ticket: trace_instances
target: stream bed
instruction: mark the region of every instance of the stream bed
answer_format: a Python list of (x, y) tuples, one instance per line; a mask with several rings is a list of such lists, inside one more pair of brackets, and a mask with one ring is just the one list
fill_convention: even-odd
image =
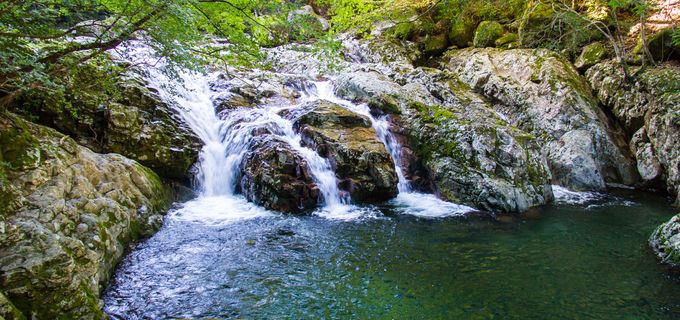
[(114, 319), (204, 318), (296, 319), (342, 318), (348, 319), (680, 319), (680, 277), (661, 266), (648, 247), (647, 241), (652, 229), (675, 214), (667, 199), (655, 195), (622, 190), (615, 195), (571, 194), (559, 195), (556, 203), (517, 217), (508, 216), (494, 217), (480, 213), (445, 215), (435, 202), (429, 203), (437, 218), (427, 217), (427, 201), (419, 201), (421, 209), (411, 208), (406, 201), (395, 201), (379, 206), (348, 207), (351, 214), (331, 215), (317, 214), (299, 217), (268, 212), (249, 204), (238, 196), (196, 199), (170, 212), (162, 229), (151, 238), (141, 242), (129, 253), (118, 269), (104, 295), (105, 311)]

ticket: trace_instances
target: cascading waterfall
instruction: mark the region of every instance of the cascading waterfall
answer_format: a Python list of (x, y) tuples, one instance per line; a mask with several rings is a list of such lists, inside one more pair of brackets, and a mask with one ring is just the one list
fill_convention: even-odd
[(174, 80), (158, 69), (151, 68), (145, 71), (147, 79), (158, 91), (164, 101), (169, 102), (179, 113), (204, 144), (199, 159), (196, 178), (201, 198), (221, 197), (226, 198), (242, 197), (236, 195), (237, 180), (240, 174), (240, 166), (247, 151), (254, 132), (258, 129), (266, 129), (297, 151), (307, 162), (311, 173), (323, 197), (323, 203), (326, 210), (331, 212), (342, 211), (342, 207), (349, 202), (348, 197), (342, 197), (335, 174), (328, 160), (322, 157), (315, 151), (302, 146), (300, 135), (293, 130), (293, 122), (278, 115), (283, 109), (293, 109), (298, 106), (257, 108), (231, 111), (222, 119), (217, 115), (211, 98), (215, 93), (210, 88), (210, 83), (216, 79), (215, 75), (203, 75), (186, 72), (179, 73), (180, 81)]
[[(272, 106), (232, 110), (221, 117), (216, 114), (212, 98), (216, 94), (209, 85), (218, 78), (216, 74), (205, 75), (188, 72), (180, 72), (178, 81), (157, 68), (145, 68), (144, 73), (151, 86), (157, 89), (162, 99), (174, 108), (202, 141), (204, 145), (200, 153), (196, 176), (199, 197), (182, 205), (176, 212), (179, 217), (206, 222), (213, 220), (220, 222), (272, 214), (248, 201), (236, 192), (243, 159), (256, 132), (265, 129), (287, 144), (306, 160), (311, 174), (323, 197), (323, 207), (316, 213), (322, 216), (337, 219), (354, 219), (371, 213), (368, 209), (349, 205), (350, 199), (339, 190), (336, 176), (328, 159), (322, 157), (315, 151), (302, 145), (300, 135), (295, 132), (292, 121), (281, 116), (282, 111), (295, 109), (304, 103), (321, 99), (338, 104), (356, 113), (367, 116), (371, 121), (379, 139), (383, 142), (392, 157), (399, 180), (399, 197), (393, 201), (404, 213), (435, 217), (461, 214), (473, 210), (468, 207), (441, 201), (433, 195), (414, 192), (404, 174), (400, 154), (401, 146), (389, 130), (390, 124), (386, 117), (373, 117), (367, 104), (356, 104), (338, 97), (334, 93), (331, 81), (318, 81), (314, 83), (316, 90), (304, 91), (298, 105), (290, 106)], [(151, 52), (146, 46), (131, 46), (132, 55), (137, 58), (153, 60)]]
[(398, 189), (400, 193), (408, 193), (412, 191), (410, 183), (406, 178), (403, 171), (401, 157), (401, 146), (395, 137), (389, 130), (390, 124), (386, 116), (376, 118), (372, 115), (368, 106), (366, 103), (359, 104), (355, 104), (347, 100), (341, 99), (335, 95), (330, 81), (320, 81), (315, 83), (318, 94), (318, 98), (332, 102), (342, 106), (353, 112), (366, 116), (370, 119), (373, 127), (376, 131), (378, 138), (386, 147), (394, 162), (396, 172), (399, 180)]
[(323, 99), (340, 105), (355, 113), (363, 115), (370, 119), (380, 141), (384, 144), (394, 161), (395, 169), (399, 179), (398, 187), (399, 193), (398, 197), (391, 202), (401, 207), (401, 212), (408, 214), (430, 217), (438, 217), (458, 215), (473, 211), (475, 210), (469, 207), (440, 200), (435, 195), (415, 192), (412, 188), (410, 183), (404, 174), (403, 164), (401, 158), (401, 146), (396, 138), (389, 130), (390, 124), (386, 116), (378, 117), (374, 117), (366, 103), (356, 104), (352, 102), (341, 98), (335, 95), (331, 81), (320, 81), (315, 83), (317, 90), (317, 99)]

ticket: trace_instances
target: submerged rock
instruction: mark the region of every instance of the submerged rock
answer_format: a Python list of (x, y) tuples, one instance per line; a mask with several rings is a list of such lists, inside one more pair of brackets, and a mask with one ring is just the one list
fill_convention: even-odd
[(50, 319), (67, 318), (105, 319), (98, 296), (129, 244), (140, 236), (149, 235), (160, 226), (161, 216), (169, 206), (168, 193), (157, 175), (136, 162), (115, 154), (102, 155), (78, 145), (74, 140), (51, 129), (28, 122), (10, 113), (0, 114), (0, 157), (2, 161), (0, 187), (0, 275), (0, 316), (13, 319), (18, 311), (28, 318)]
[(341, 106), (324, 100), (319, 100), (300, 107), (307, 111), (297, 118), (294, 125), (302, 135), (304, 144), (314, 149), (322, 156), (328, 158), (339, 180), (341, 189), (348, 191), (354, 201), (363, 202), (383, 201), (393, 198), (397, 195), (398, 178), (394, 168), (394, 162), (384, 145), (378, 138), (368, 118), (352, 112)]
[(676, 198), (676, 205), (680, 207), (680, 138), (680, 79), (680, 69), (671, 65), (661, 66), (639, 70), (635, 68), (630, 72), (637, 75), (633, 80), (626, 80), (622, 69), (615, 61), (607, 61), (590, 68), (586, 74), (601, 104), (605, 106), (624, 127), (628, 136), (632, 137), (629, 142), (629, 147), (636, 159), (638, 171), (641, 175), (643, 186), (654, 188), (665, 186), (668, 192)]
[(586, 82), (568, 62), (548, 50), (531, 50), (466, 49), (447, 52), (446, 68), (459, 75), (461, 80), (492, 103), (494, 109), (508, 119), (511, 124), (528, 132), (541, 142), (551, 170), (554, 183), (576, 190), (604, 190), (607, 183), (634, 184), (638, 179), (633, 160), (628, 152), (622, 130), (611, 123), (598, 104)]
[(669, 221), (659, 226), (650, 237), (649, 243), (655, 253), (663, 263), (667, 264), (673, 267), (680, 267), (680, 213), (669, 220)]
[(248, 200), (269, 209), (290, 213), (301, 213), (315, 209), (320, 199), (318, 187), (314, 182), (307, 163), (304, 158), (294, 151), (288, 144), (269, 135), (262, 135), (255, 137), (243, 159), (239, 188)]

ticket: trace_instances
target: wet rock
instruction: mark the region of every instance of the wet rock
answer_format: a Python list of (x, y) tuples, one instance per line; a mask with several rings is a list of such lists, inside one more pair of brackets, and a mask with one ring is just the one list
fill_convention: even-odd
[(108, 118), (102, 151), (107, 152), (118, 153), (135, 160), (152, 169), (162, 177), (174, 179), (187, 179), (190, 175), (190, 167), (196, 162), (201, 145), (200, 140), (171, 107), (161, 100), (155, 92), (144, 85), (131, 79), (123, 84), (123, 97), (120, 103), (111, 103), (108, 107)]
[(655, 253), (662, 262), (673, 267), (680, 267), (680, 215), (676, 215), (667, 222), (658, 227), (651, 236), (649, 240), (649, 243)]
[(339, 105), (326, 101), (321, 100), (302, 106), (307, 112), (296, 119), (295, 126), (300, 132), (306, 145), (316, 150), (322, 156), (328, 158), (340, 182), (340, 188), (348, 191), (354, 201), (365, 202), (383, 201), (396, 197), (398, 180), (394, 167), (394, 162), (383, 144), (376, 136), (376, 132), (371, 126), (370, 120), (366, 117), (352, 112)]
[[(405, 150), (413, 150), (415, 154), (408, 161), (416, 161), (427, 170), (432, 188), (443, 199), (471, 205), (484, 209), (495, 211), (518, 212), (550, 201), (552, 197), (549, 171), (533, 136), (510, 125), (491, 109), (488, 103), (475, 94), (453, 74), (432, 69), (418, 68), (411, 72), (390, 78), (375, 71), (358, 71), (341, 75), (337, 79), (337, 94), (356, 101), (369, 101), (375, 113), (383, 113), (395, 118), (403, 126), (401, 130), (408, 139), (402, 142)], [(421, 176), (423, 174), (413, 173), (406, 176)]]
[[(64, 111), (63, 106), (39, 96), (28, 95), (19, 99), (16, 110), (24, 113), (28, 110), (33, 118), (39, 123), (52, 127), (76, 139), (81, 144), (99, 153), (117, 153), (137, 161), (152, 169), (164, 178), (186, 180), (190, 177), (189, 168), (195, 163), (201, 146), (199, 138), (195, 136), (179, 115), (167, 104), (160, 99), (155, 89), (148, 87), (147, 83), (139, 76), (132, 73), (118, 79), (118, 84), (114, 93), (103, 92), (91, 93), (82, 93), (84, 97), (75, 98), (70, 101), (73, 113)], [(27, 108), (29, 103), (38, 105)]]
[(44, 319), (68, 318), (101, 319), (107, 318), (101, 310), (99, 294), (128, 245), (140, 236), (150, 234), (159, 227), (160, 216), (169, 206), (168, 194), (158, 176), (149, 169), (134, 161), (115, 154), (97, 154), (77, 144), (74, 140), (51, 129), (28, 122), (10, 113), (5, 113), (0, 116), (0, 158), (9, 165), (2, 167), (2, 189), (0, 219), (0, 307), (3, 317), (14, 318), (6, 312), (9, 305), (10, 313), (20, 312), (26, 317)]
[(211, 98), (217, 112), (222, 113), (239, 108), (272, 105), (278, 105), (294, 103), (301, 95), (308, 93), (308, 90), (315, 90), (315, 89), (309, 78), (302, 76), (264, 72), (241, 72), (232, 70), (231, 72), (220, 74), (210, 85), (212, 90), (217, 94)]
[(575, 190), (604, 190), (607, 183), (634, 184), (638, 179), (633, 160), (629, 153), (622, 129), (611, 123), (599, 106), (586, 82), (569, 63), (550, 51), (538, 50), (463, 49), (449, 52), (446, 68), (459, 75), (461, 80), (493, 104), (493, 109), (504, 115), (511, 124), (533, 135), (540, 141), (552, 172), (553, 182)]
[(664, 186), (669, 193), (676, 197), (676, 205), (680, 206), (680, 138), (680, 117), (680, 69), (671, 65), (665, 65), (644, 69), (632, 68), (630, 73), (638, 75), (632, 80), (626, 80), (622, 68), (613, 61), (605, 61), (589, 69), (586, 76), (594, 89), (598, 99), (624, 127), (630, 137), (629, 148), (635, 156), (638, 170), (642, 178), (643, 186), (655, 188)]
[(319, 190), (314, 182), (306, 161), (287, 144), (269, 135), (262, 135), (255, 138), (243, 160), (240, 181), (240, 190), (248, 200), (269, 209), (290, 213), (303, 213), (314, 209), (320, 200)]

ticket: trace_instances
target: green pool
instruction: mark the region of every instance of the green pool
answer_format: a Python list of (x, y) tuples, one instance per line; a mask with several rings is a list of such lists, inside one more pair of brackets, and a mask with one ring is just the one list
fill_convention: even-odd
[(482, 214), (437, 218), (425, 218), (409, 215), (409, 208), (396, 204), (359, 208), (364, 213), (359, 218), (340, 220), (317, 217), (294, 217), (272, 214), (222, 223), (209, 224), (180, 219), (171, 214), (160, 232), (137, 246), (122, 263), (105, 294), (105, 310), (115, 319), (196, 318), (310, 319), (329, 318), (354, 319), (680, 319), (680, 276), (672, 274), (657, 262), (646, 243), (652, 229), (675, 214), (667, 199), (644, 193), (627, 192), (574, 204), (556, 204), (533, 211), (520, 217), (492, 217)]

